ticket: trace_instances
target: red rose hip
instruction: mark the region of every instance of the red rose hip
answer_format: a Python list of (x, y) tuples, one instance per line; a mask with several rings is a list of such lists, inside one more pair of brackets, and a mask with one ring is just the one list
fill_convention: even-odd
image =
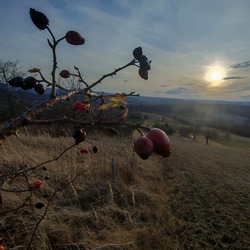
[(60, 71), (59, 75), (63, 78), (69, 78), (70, 76), (70, 72), (67, 70), (64, 70)]
[(42, 184), (42, 181), (38, 180), (34, 182), (33, 186), (35, 189), (39, 189)]
[(153, 143), (153, 152), (162, 156), (163, 157), (169, 157), (171, 152), (170, 147), (170, 141), (168, 137), (165, 132), (158, 128), (153, 128), (148, 132), (147, 136)]
[(34, 89), (38, 94), (43, 95), (45, 91), (45, 86), (44, 88), (43, 84), (39, 83), (35, 85)]
[(75, 140), (75, 145), (77, 145), (82, 142), (85, 141), (86, 137), (86, 132), (84, 130), (80, 129), (76, 129), (74, 132), (74, 135), (73, 136)]
[(67, 42), (72, 45), (81, 45), (85, 43), (85, 40), (78, 32), (74, 31), (68, 31), (65, 36)]
[(144, 136), (143, 136), (139, 138), (134, 142), (134, 150), (140, 158), (144, 160), (148, 159), (151, 154), (152, 154), (153, 150), (153, 143), (148, 137)]
[(145, 80), (148, 80), (148, 71), (144, 70), (140, 68), (139, 67), (138, 73), (141, 78)]
[(84, 110), (85, 109), (85, 105), (81, 102), (80, 101), (76, 101), (72, 106), (72, 109), (75, 110)]

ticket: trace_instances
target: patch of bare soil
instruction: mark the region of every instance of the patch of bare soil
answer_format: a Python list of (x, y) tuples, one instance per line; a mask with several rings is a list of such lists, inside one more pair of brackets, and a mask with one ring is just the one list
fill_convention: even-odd
[(173, 152), (170, 158), (168, 159), (164, 173), (169, 195), (169, 200), (173, 215), (180, 224), (172, 231), (170, 231), (168, 236), (179, 246), (178, 249), (250, 249), (250, 151), (246, 150), (234, 149), (211, 142), (207, 146), (202, 142), (196, 142), (189, 139), (172, 137), (171, 139)]

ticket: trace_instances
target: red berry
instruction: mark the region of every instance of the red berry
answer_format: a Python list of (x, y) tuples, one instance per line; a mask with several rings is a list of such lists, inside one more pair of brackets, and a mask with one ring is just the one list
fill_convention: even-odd
[(82, 154), (88, 154), (89, 150), (88, 152), (88, 149), (84, 148), (86, 149), (81, 149), (80, 152)]
[(151, 154), (152, 154), (153, 150), (153, 143), (148, 137), (144, 136), (143, 136), (139, 138), (134, 142), (134, 150), (138, 155), (139, 156), (144, 160), (148, 159)]
[(139, 59), (140, 59), (143, 53), (142, 48), (140, 47), (138, 47), (133, 50), (133, 54), (134, 58)]
[(23, 85), (20, 87), (25, 90), (34, 88), (37, 82), (37, 81), (34, 77), (30, 76), (28, 77), (26, 77), (23, 82)]
[(74, 135), (73, 136), (75, 140), (75, 145), (77, 145), (82, 142), (86, 139), (86, 132), (84, 130), (80, 129), (76, 129), (74, 132)]
[(45, 206), (44, 203), (40, 202), (39, 202), (37, 203), (36, 203), (35, 207), (38, 209), (40, 209), (44, 207)]
[(36, 84), (34, 88), (34, 89), (38, 94), (43, 95), (45, 91), (45, 86), (44, 88), (43, 84), (39, 84), (41, 83), (37, 84)]
[[(146, 59), (148, 58), (143, 55), (140, 61), (140, 69), (147, 71), (150, 70), (151, 67), (149, 61)], [(142, 59), (145, 57), (145, 60)]]
[(72, 109), (75, 110), (84, 110), (85, 108), (85, 104), (81, 103), (83, 102), (77, 101), (72, 105)]
[(63, 78), (69, 78), (70, 76), (70, 72), (67, 70), (63, 70), (58, 74)]
[(93, 150), (94, 153), (97, 153), (98, 151), (98, 147), (97, 146), (93, 146), (92, 150)]
[(69, 31), (67, 32), (65, 37), (67, 42), (72, 45), (81, 45), (85, 43), (85, 40), (78, 32), (74, 31)]
[(158, 128), (153, 128), (148, 132), (147, 136), (153, 143), (153, 152), (160, 155), (164, 157), (169, 157), (171, 152), (170, 147), (170, 141), (168, 137), (165, 132)]
[(38, 180), (35, 182), (34, 181), (33, 187), (36, 189), (40, 188), (41, 184), (42, 186), (42, 181)]
[(8, 81), (8, 83), (12, 86), (17, 87), (21, 87), (23, 84), (23, 78), (21, 77), (15, 77)]
[(147, 80), (148, 78), (148, 71), (146, 70), (142, 70), (144, 69), (139, 68), (138, 72), (141, 78), (144, 78), (142, 79)]
[(49, 25), (49, 20), (46, 15), (41, 12), (34, 10), (36, 9), (30, 8), (30, 11), (29, 11), (31, 19), (34, 24), (38, 29), (43, 30)]

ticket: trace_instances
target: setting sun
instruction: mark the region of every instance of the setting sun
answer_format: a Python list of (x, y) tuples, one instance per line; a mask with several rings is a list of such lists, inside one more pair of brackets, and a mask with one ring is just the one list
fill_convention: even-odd
[(219, 86), (221, 82), (225, 76), (226, 74), (226, 70), (221, 66), (217, 64), (216, 64), (212, 66), (208, 66), (207, 69), (206, 73), (204, 77), (207, 82), (208, 82), (213, 86)]
[(216, 81), (221, 79), (222, 78), (222, 74), (218, 71), (214, 71), (213, 73), (212, 71), (211, 78), (212, 80)]

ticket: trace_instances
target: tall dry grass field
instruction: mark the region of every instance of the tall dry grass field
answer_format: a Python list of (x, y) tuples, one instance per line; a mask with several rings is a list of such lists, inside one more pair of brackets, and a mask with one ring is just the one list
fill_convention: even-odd
[[(1, 192), (2, 202), (0, 206), (0, 233), (4, 240), (3, 245), (8, 249), (41, 249), (155, 249), (248, 249), (250, 242), (250, 214), (249, 210), (250, 164), (249, 150), (234, 149), (211, 142), (208, 146), (202, 141), (196, 141), (174, 136), (170, 137), (173, 152), (170, 158), (162, 158), (154, 154), (146, 162), (133, 153), (133, 139), (140, 135), (135, 133), (132, 138), (111, 137), (97, 132), (91, 134), (87, 139), (91, 143), (85, 142), (65, 150), (75, 143), (72, 137), (63, 137), (53, 138), (44, 133), (31, 134), (24, 132), (17, 138), (11, 136), (0, 148), (1, 161), (0, 170), (1, 183), (5, 183)], [(43, 183), (39, 189), (34, 190), (30, 188), (36, 180), (42, 180)], [(15, 173), (26, 173), (26, 169), (35, 168), (35, 170), (16, 177)], [(89, 154), (81, 154), (80, 149), (89, 149)], [(93, 144), (99, 148), (97, 154), (92, 151)], [(44, 203), (43, 207), (39, 209), (35, 207), (37, 203)]]

